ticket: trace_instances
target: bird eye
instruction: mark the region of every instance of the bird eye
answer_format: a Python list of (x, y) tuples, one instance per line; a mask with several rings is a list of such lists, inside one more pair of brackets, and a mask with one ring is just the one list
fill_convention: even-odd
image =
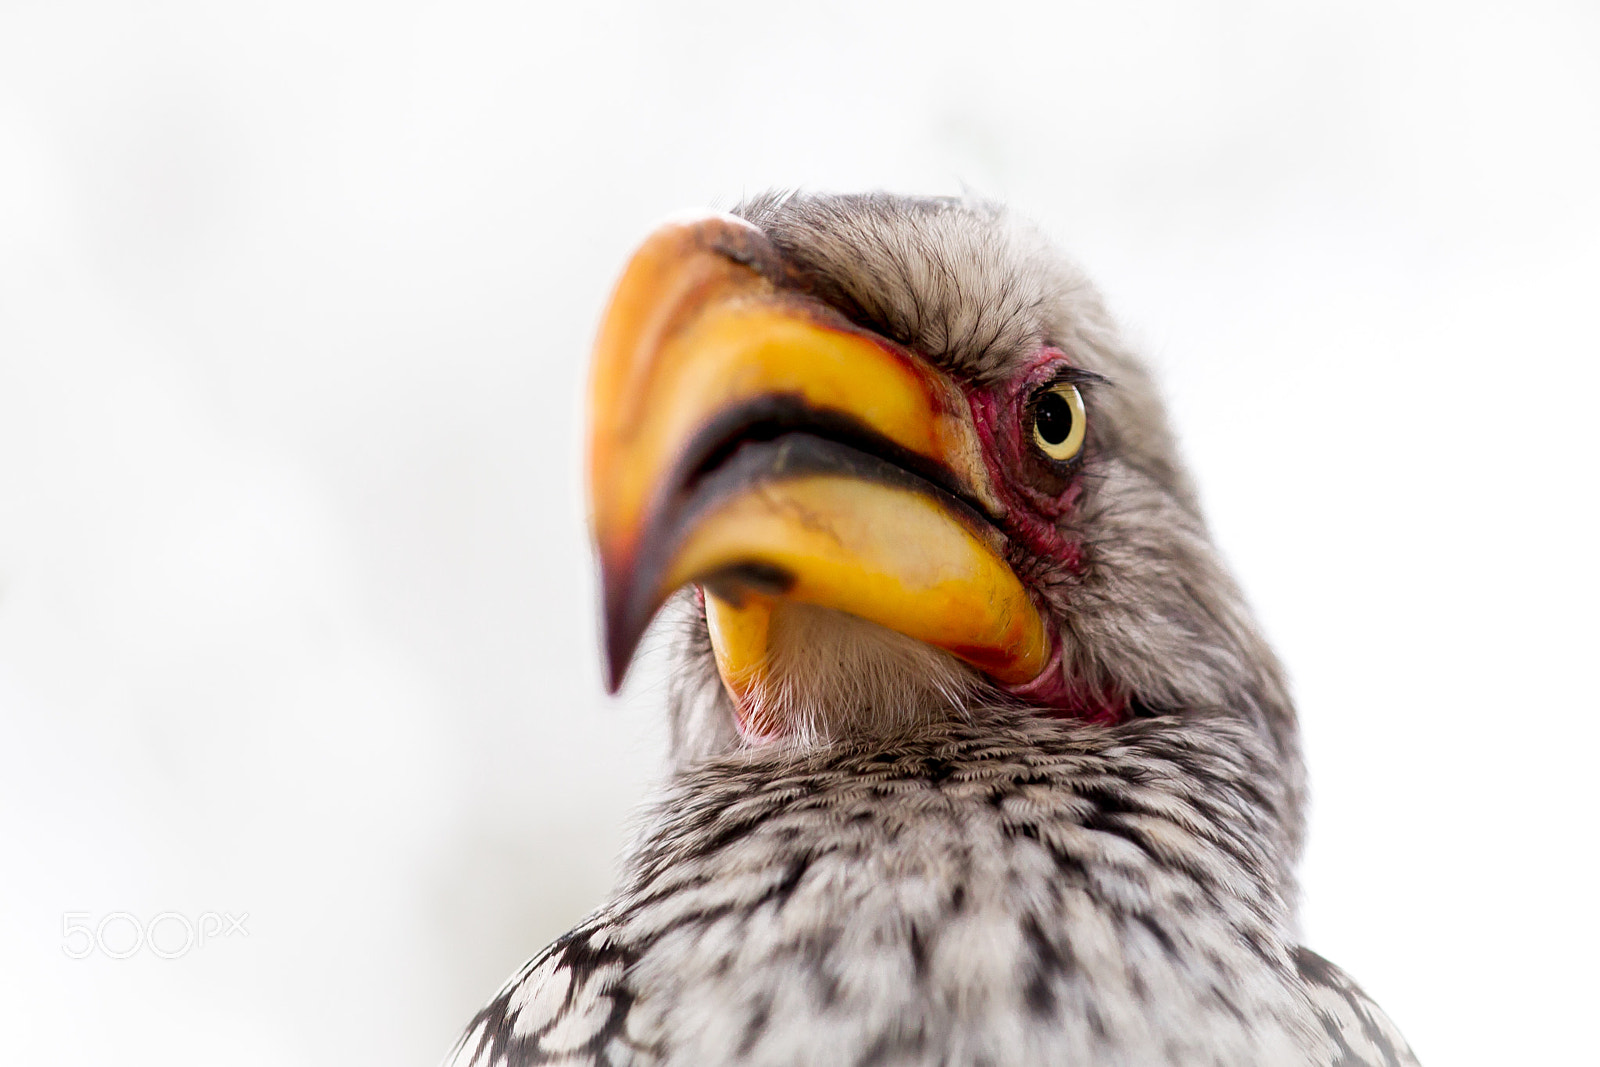
[(1046, 388), (1036, 395), (1031, 405), (1034, 443), (1048, 458), (1058, 461), (1072, 460), (1082, 448), (1086, 430), (1085, 410), (1080, 393), (1074, 385), (1063, 381)]

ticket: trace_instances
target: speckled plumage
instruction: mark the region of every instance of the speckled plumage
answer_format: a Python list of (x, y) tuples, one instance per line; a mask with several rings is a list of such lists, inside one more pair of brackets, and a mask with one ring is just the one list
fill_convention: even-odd
[(1052, 607), (1072, 675), (1126, 694), (1133, 717), (1113, 727), (1045, 717), (973, 681), (955, 707), (930, 699), (911, 714), (873, 714), (893, 693), (863, 694), (860, 707), (822, 708), (823, 726), (787, 743), (753, 745), (740, 740), (692, 601), (682, 602), (682, 663), (673, 698), (673, 774), (629, 852), (616, 894), (584, 923), (533, 959), (474, 1020), (451, 1061), (459, 1067), (557, 1063), (596, 1065), (1287, 1064), (1393, 1067), (1416, 1062), (1390, 1024), (1338, 970), (1296, 944), (1293, 869), (1300, 846), (1304, 784), (1292, 707), (1276, 664), (1210, 543), (1147, 374), (1121, 344), (1089, 286), (1037, 237), (988, 205), (878, 197), (762, 197), (740, 209), (783, 251), (791, 282), (965, 380), (999, 379), (1042, 342), (1111, 381), (1093, 395), (1084, 498), (1069, 520), (1087, 550), (1087, 567), (1062, 568), (1018, 546), (1010, 561)]

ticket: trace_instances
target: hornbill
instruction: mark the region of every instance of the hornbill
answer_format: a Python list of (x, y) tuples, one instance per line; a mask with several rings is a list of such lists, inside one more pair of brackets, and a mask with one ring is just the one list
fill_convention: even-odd
[(1294, 869), (1303, 836), (1304, 774), (1294, 710), (1280, 669), (1210, 539), (1149, 374), (1121, 340), (1093, 288), (1034, 231), (997, 206), (962, 199), (766, 194), (723, 214), (670, 223), (649, 237), (626, 267), (600, 326), (590, 389), (589, 478), (610, 685), (615, 690), (651, 620), (670, 607), (678, 618), (668, 783), (643, 820), (612, 898), (518, 972), (467, 1028), (454, 1064), (765, 1065), (1405, 1065), (1416, 1061), (1387, 1019), (1339, 969), (1297, 944)]

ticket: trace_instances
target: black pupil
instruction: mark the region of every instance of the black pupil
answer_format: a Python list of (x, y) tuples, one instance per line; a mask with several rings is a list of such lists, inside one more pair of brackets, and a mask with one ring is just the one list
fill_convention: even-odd
[(1058, 445), (1066, 441), (1073, 427), (1073, 413), (1067, 401), (1059, 392), (1050, 391), (1040, 398), (1035, 408), (1035, 425), (1041, 440), (1050, 445)]

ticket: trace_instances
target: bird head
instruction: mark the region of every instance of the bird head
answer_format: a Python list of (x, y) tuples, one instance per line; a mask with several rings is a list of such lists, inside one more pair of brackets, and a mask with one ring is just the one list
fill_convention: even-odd
[(1291, 709), (1276, 665), (1209, 538), (1148, 373), (1123, 345), (1090, 285), (1034, 231), (985, 203), (874, 196), (762, 196), (727, 214), (669, 223), (649, 237), (624, 270), (599, 330), (590, 393), (589, 484), (592, 528), (600, 563), (609, 685), (618, 686), (651, 620), (675, 598), (687, 618), (676, 736), (690, 750), (778, 741), (806, 744), (915, 727), (934, 718), (1002, 706), (1105, 726), (1151, 716), (1244, 718), (1276, 746), (1290, 779), (1299, 780)]

